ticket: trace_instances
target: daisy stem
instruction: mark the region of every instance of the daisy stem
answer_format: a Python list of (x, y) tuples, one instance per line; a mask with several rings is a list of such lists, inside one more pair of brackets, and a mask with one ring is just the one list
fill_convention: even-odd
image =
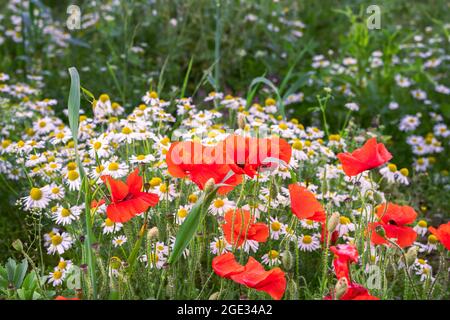
[(91, 282), (93, 297), (95, 300), (97, 297), (97, 288), (95, 260), (93, 254), (92, 244), (93, 244), (92, 220), (90, 208), (91, 197), (89, 181), (86, 175), (85, 177), (84, 183), (85, 187), (85, 213), (86, 235), (87, 235), (85, 243), (86, 257), (88, 266), (88, 270)]

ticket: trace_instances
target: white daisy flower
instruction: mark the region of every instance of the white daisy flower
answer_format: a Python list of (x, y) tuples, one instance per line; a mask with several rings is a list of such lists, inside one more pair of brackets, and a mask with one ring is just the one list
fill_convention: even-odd
[(420, 220), (413, 228), (416, 233), (422, 237), (425, 236), (428, 231), (428, 226), (427, 221), (423, 220)]
[(215, 255), (220, 255), (228, 251), (230, 251), (232, 250), (232, 246), (226, 242), (226, 240), (222, 238), (219, 238), (215, 237), (213, 241), (210, 244), (210, 252)]
[(229, 200), (226, 198), (215, 198), (217, 199), (213, 200), (209, 208), (209, 213), (210, 211), (213, 215), (217, 215), (222, 216), (230, 209), (234, 208), (235, 204), (234, 202)]
[(339, 221), (336, 231), (338, 231), (339, 235), (339, 237), (341, 237), (348, 234), (350, 232), (354, 232), (355, 230), (355, 226), (348, 217), (343, 216), (341, 215), (339, 219)]
[(281, 262), (280, 257), (280, 253), (276, 250), (270, 250), (269, 252), (262, 256), (262, 258), (261, 258), (263, 263), (270, 266), (279, 265)]
[(47, 249), (48, 254), (53, 254), (58, 253), (59, 255), (63, 254), (66, 250), (70, 249), (73, 243), (72, 237), (68, 233), (64, 232), (61, 233), (57, 232), (51, 235), (48, 248)]
[(112, 241), (112, 242), (115, 248), (116, 247), (120, 247), (125, 243), (127, 242), (127, 237), (123, 235), (122, 235), (115, 237)]
[(270, 238), (274, 240), (278, 240), (279, 239), (281, 234), (282, 234), (283, 224), (275, 217), (270, 217)]
[(309, 251), (309, 252), (317, 250), (320, 248), (320, 240), (317, 236), (313, 235), (314, 236), (308, 235), (303, 235), (303, 234), (299, 236), (298, 241), (298, 246), (301, 251)]
[(74, 206), (70, 208), (60, 207), (58, 207), (52, 218), (56, 223), (57, 224), (63, 225), (63, 226), (71, 224), (75, 220), (79, 219), (79, 215), (80, 215), (82, 210), (82, 206)]
[(62, 284), (65, 277), (65, 272), (62, 270), (56, 267), (53, 272), (51, 272), (49, 273), (48, 282), (54, 286), (54, 287), (59, 286)]
[(117, 232), (121, 230), (123, 226), (123, 224), (121, 223), (116, 223), (111, 220), (108, 218), (107, 218), (102, 222), (103, 234), (108, 234)]
[(23, 198), (22, 199), (24, 206), (25, 210), (28, 210), (32, 208), (38, 208), (43, 209), (47, 207), (51, 199), (48, 193), (48, 189), (46, 187), (40, 188), (33, 187), (30, 191), (29, 195)]

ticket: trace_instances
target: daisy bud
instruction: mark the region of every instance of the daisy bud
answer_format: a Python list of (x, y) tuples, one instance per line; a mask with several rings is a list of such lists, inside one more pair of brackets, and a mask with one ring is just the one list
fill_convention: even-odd
[(293, 257), (291, 252), (287, 250), (282, 253), (281, 252), (282, 262), (283, 266), (285, 270), (290, 270), (293, 266)]
[(344, 277), (343, 277), (339, 279), (335, 286), (335, 299), (338, 300), (347, 292), (348, 288), (348, 282), (346, 278)]
[(15, 240), (12, 244), (12, 247), (16, 250), (20, 252), (24, 251), (23, 250), (23, 245), (20, 239)]
[(331, 216), (328, 222), (327, 229), (329, 233), (331, 233), (335, 230), (339, 223), (340, 218), (340, 214), (338, 212), (334, 212)]
[(384, 238), (386, 237), (386, 234), (384, 228), (380, 225), (379, 225), (375, 228), (375, 232), (380, 236)]
[(212, 191), (213, 189), (214, 191), (215, 185), (215, 180), (212, 178), (210, 178), (206, 183), (204, 189), (205, 193), (208, 193)]
[(218, 292), (214, 292), (213, 295), (212, 293), (208, 299), (209, 300), (218, 300), (219, 296), (220, 293)]
[(409, 266), (413, 264), (417, 257), (418, 252), (418, 248), (417, 246), (413, 246), (409, 248), (405, 256), (406, 260), (406, 265)]
[(246, 129), (245, 128), (246, 122), (246, 117), (243, 113), (239, 113), (238, 116), (237, 123), (238, 121), (238, 128), (242, 130)]
[(153, 239), (157, 239), (159, 236), (159, 231), (157, 227), (156, 226), (152, 228), (148, 231), (147, 236), (149, 241)]

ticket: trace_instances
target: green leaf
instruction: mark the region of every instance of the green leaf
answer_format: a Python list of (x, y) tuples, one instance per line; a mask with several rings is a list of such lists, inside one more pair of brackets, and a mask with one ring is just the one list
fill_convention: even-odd
[(277, 106), (279, 111), (283, 118), (285, 118), (285, 113), (283, 101), (279, 92), (278, 88), (268, 79), (264, 77), (257, 77), (252, 80), (251, 85), (250, 83), (249, 91), (252, 92), (253, 87), (261, 83), (262, 83), (269, 87), (275, 94), (277, 98)]
[(218, 189), (216, 189), (207, 195), (203, 194), (202, 196), (192, 209), (184, 222), (181, 226), (178, 232), (173, 250), (169, 259), (170, 264), (176, 262), (190, 242), (198, 228), (200, 224), (202, 213), (205, 208), (207, 209), (215, 196)]
[(15, 287), (18, 288), (22, 287), (22, 284), (27, 272), (28, 268), (28, 261), (25, 259), (22, 260), (22, 261), (17, 267), (15, 271), (14, 278)]
[(184, 98), (185, 92), (187, 85), (190, 73), (192, 68), (193, 62), (193, 57), (191, 57), (188, 67), (188, 69), (185, 76), (181, 92), (181, 94), (180, 98)]

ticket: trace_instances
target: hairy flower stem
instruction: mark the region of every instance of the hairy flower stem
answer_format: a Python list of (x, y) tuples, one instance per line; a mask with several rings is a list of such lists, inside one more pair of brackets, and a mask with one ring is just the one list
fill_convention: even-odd
[(404, 251), (398, 244), (391, 240), (386, 237), (384, 237), (384, 239), (394, 246), (401, 252), (403, 259), (403, 260), (405, 263), (405, 272), (412, 288), (416, 299), (419, 299), (419, 295), (418, 294), (410, 273), (409, 267), (406, 263), (407, 259), (406, 260), (406, 255)]

